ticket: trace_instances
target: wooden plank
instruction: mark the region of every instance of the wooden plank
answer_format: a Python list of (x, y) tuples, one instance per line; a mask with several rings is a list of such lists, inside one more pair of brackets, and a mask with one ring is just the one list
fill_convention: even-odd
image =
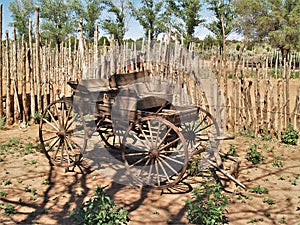
[(140, 72), (136, 72), (121, 74), (116, 74), (112, 75), (109, 79), (109, 86), (112, 88), (116, 88), (124, 86), (130, 84), (134, 83), (136, 80), (148, 77), (149, 76), (149, 72), (147, 71), (138, 71)]

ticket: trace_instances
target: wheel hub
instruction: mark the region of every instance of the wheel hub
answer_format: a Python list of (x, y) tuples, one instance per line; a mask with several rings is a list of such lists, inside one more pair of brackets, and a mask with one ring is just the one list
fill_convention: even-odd
[(159, 153), (158, 149), (152, 149), (152, 151), (151, 149), (149, 153), (150, 157), (151, 158), (158, 158), (159, 157)]
[(64, 129), (61, 129), (61, 130), (57, 132), (57, 134), (60, 138), (64, 138), (66, 135), (66, 133)]

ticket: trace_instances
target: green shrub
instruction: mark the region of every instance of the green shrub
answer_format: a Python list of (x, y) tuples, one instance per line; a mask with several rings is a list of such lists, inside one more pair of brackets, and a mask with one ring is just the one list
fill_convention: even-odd
[(0, 196), (5, 197), (7, 196), (7, 194), (6, 190), (3, 190), (3, 188), (0, 192)]
[[(197, 176), (201, 175), (202, 172), (207, 169), (207, 166), (203, 160), (193, 160), (188, 163), (187, 171), (190, 176)], [(196, 153), (195, 158), (201, 158), (201, 154), (197, 154)]]
[(190, 223), (196, 224), (207, 225), (214, 225), (221, 224), (224, 220), (223, 213), (225, 208), (228, 204), (228, 197), (223, 194), (221, 185), (211, 178), (207, 180), (200, 183), (201, 188), (195, 188), (192, 194), (192, 200), (185, 200), (187, 208), (187, 217)]
[(229, 151), (225, 154), (227, 155), (235, 157), (238, 157), (237, 151), (237, 147), (232, 144), (230, 144), (230, 146)]
[(75, 224), (86, 225), (101, 225), (108, 224), (115, 225), (126, 224), (129, 220), (128, 214), (127, 210), (116, 205), (114, 201), (104, 192), (104, 187), (97, 186), (94, 191), (94, 195), (86, 202), (77, 209), (73, 210), (71, 213), (71, 218), (74, 220)]
[(42, 114), (38, 112), (35, 112), (33, 117), (34, 121), (35, 124), (39, 124), (42, 117)]
[(6, 216), (10, 216), (12, 214), (16, 214), (16, 212), (14, 206), (7, 203), (3, 204), (4, 208), (1, 209), (3, 209)]
[(261, 152), (260, 153), (257, 149), (257, 144), (254, 144), (250, 146), (247, 150), (246, 159), (254, 164), (257, 164), (263, 161), (264, 161), (264, 157)]
[(299, 132), (294, 129), (292, 124), (289, 124), (287, 129), (281, 133), (281, 141), (286, 144), (292, 145), (296, 145), (298, 141), (299, 136)]
[(3, 117), (1, 118), (0, 119), (0, 130), (2, 130), (5, 125), (5, 118)]

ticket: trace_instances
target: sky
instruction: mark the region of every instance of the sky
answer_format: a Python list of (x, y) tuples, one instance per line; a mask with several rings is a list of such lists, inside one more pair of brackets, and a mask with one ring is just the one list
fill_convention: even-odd
[[(128, 30), (125, 35), (125, 39), (129, 39), (130, 38), (134, 40), (141, 38), (144, 34), (144, 32), (141, 26), (135, 19), (131, 18), (129, 23), (128, 26)], [(7, 30), (9, 30), (9, 34), (10, 38), (12, 36), (11, 27), (9, 27), (9, 23), (13, 22), (12, 21), (11, 14), (8, 8), (10, 3), (13, 0), (0, 0), (0, 4), (4, 5), (3, 6), (3, 38), (5, 38), (6, 29)], [(212, 34), (207, 29), (202, 26), (199, 26), (195, 31), (195, 36), (199, 38), (200, 39), (204, 39), (208, 34)], [(202, 10), (202, 18), (210, 20), (214, 19), (213, 18), (213, 16), (206, 10)], [(235, 33), (228, 38), (230, 39), (239, 38)], [(105, 35), (104, 31), (100, 31), (100, 36)]]

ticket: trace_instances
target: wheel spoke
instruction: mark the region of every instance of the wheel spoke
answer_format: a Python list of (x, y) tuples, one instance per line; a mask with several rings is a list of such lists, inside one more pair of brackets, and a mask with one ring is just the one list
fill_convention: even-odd
[(154, 143), (153, 139), (152, 130), (150, 123), (150, 120), (147, 120), (147, 122), (148, 126), (151, 139), (151, 143), (153, 144)]
[(164, 141), (172, 129), (171, 126), (161, 140), (158, 146), (156, 147), (158, 148), (162, 145)]
[(132, 167), (133, 167), (138, 164), (145, 160), (146, 159), (150, 157), (147, 155), (146, 156), (140, 159), (134, 163), (129, 166)]
[(136, 175), (139, 176), (140, 176), (142, 172), (143, 170), (144, 172), (144, 170), (148, 165), (151, 160), (151, 159), (149, 156), (145, 164), (140, 170), (140, 172)]
[(157, 122), (160, 123), (158, 125), (156, 138), (155, 143), (155, 147), (158, 148), (158, 147), (159, 133), (161, 125), (161, 121)]
[[(139, 127), (139, 129), (142, 133), (144, 137), (146, 142), (147, 142), (149, 147), (151, 147), (151, 143), (149, 142), (148, 138), (141, 127)], [(145, 144), (145, 146), (146, 146), (146, 145)]]
[(65, 104), (63, 101), (61, 104), (61, 109), (62, 107), (61, 112), (61, 121), (62, 127), (65, 127), (64, 119), (65, 115), (65, 111), (64, 106), (65, 108)]
[(199, 131), (200, 133), (203, 129), (204, 130), (214, 125), (213, 124), (213, 123), (207, 125), (206, 126), (201, 128)]
[(61, 139), (59, 139), (59, 144), (56, 150), (53, 158), (55, 159), (58, 153), (62, 143)]
[(52, 137), (45, 139), (44, 138), (44, 142), (47, 142), (56, 138), (60, 138), (57, 136), (52, 136)]
[(67, 128), (68, 122), (68, 121), (72, 121), (68, 119), (70, 118), (73, 107), (70, 105), (68, 109), (67, 108), (66, 122), (64, 126), (65, 130)]
[(158, 186), (160, 186), (160, 182), (159, 171), (157, 162), (155, 159), (155, 168), (157, 176), (157, 182)]
[[(51, 150), (60, 139), (58, 136), (57, 139), (52, 141), (50, 144), (48, 149), (47, 152)], [(52, 144), (52, 142), (53, 142), (53, 143)]]
[(59, 112), (56, 104), (54, 104), (55, 111), (58, 118), (59, 126), (60, 127), (62, 127), (61, 120), (60, 122), (59, 116)]
[(183, 165), (184, 163), (184, 162), (176, 160), (176, 159), (169, 157), (165, 155), (161, 155), (162, 158), (167, 159), (178, 164), (179, 164)]
[(47, 120), (48, 119), (42, 118), (44, 119), (42, 120), (48, 124), (57, 131), (59, 131), (59, 128), (55, 127), (52, 123)]
[(153, 168), (153, 163), (151, 163), (149, 168), (148, 177), (148, 182), (150, 185), (150, 180)]
[[(131, 136), (129, 136), (135, 138), (135, 141), (132, 143), (137, 143), (137, 142), (142, 144), (145, 148), (145, 150), (148, 150), (150, 146), (146, 145), (143, 140), (139, 138), (136, 134), (131, 134)], [(128, 144), (130, 143), (126, 143), (126, 145)], [(131, 146), (133, 146), (132, 144)]]
[(69, 130), (69, 129), (73, 124), (75, 122), (79, 115), (77, 112), (74, 117), (69, 121), (71, 121), (65, 128), (66, 131)]
[(164, 160), (161, 160), (161, 162), (165, 164), (168, 168), (172, 170), (173, 173), (177, 175), (178, 173), (178, 171), (177, 171), (168, 163)]
[(163, 161), (158, 160), (158, 166), (159, 164), (163, 172), (164, 173), (166, 178), (167, 178), (168, 182), (170, 182), (169, 176), (168, 175), (163, 165)]
[(163, 150), (163, 149), (167, 148), (180, 140), (179, 136), (178, 138), (161, 147), (160, 149), (159, 147), (159, 151)]
[(56, 130), (52, 130), (44, 129), (42, 131), (45, 133), (50, 134), (51, 133), (55, 133), (56, 135), (57, 131)]
[(59, 124), (57, 124), (57, 122), (54, 117), (50, 110), (48, 109), (47, 108), (47, 112), (50, 116), (52, 120), (52, 122), (53, 120), (56, 125), (58, 129), (59, 128)]
[(137, 156), (144, 155), (147, 153), (143, 152), (138, 152), (140, 153), (128, 153), (125, 155), (130, 157), (131, 156)]

